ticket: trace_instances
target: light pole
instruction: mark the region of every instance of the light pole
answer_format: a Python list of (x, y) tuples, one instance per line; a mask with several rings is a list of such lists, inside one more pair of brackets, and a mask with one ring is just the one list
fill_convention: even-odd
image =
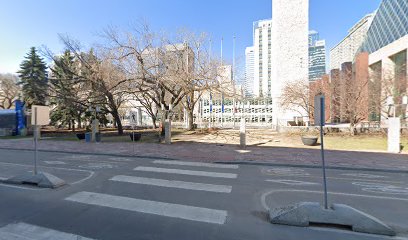
[(243, 95), (242, 94), (241, 101), (242, 106), (241, 111), (240, 129), (240, 147), (244, 149), (246, 146), (246, 126), (245, 109), (245, 103)]
[(236, 118), (235, 112), (236, 98), (236, 94), (235, 71), (235, 64), (236, 66), (235, 59), (235, 49), (236, 41), (236, 37), (234, 34), (233, 39), (233, 56), (232, 73), (232, 85), (233, 89), (234, 101), (233, 106), (234, 104), (233, 119), (233, 129), (235, 129), (236, 125), (236, 121), (235, 116)]

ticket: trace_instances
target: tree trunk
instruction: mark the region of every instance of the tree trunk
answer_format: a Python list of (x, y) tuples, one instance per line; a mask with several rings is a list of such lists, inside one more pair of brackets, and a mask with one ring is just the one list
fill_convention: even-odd
[(192, 110), (188, 110), (188, 123), (187, 130), (191, 130), (190, 131), (195, 129), (194, 126), (194, 117), (193, 108)]
[(161, 136), (165, 136), (165, 122), (168, 118), (168, 112), (166, 111), (164, 111), (164, 114), (163, 112), (161, 122), (162, 126), (161, 133), (160, 132)]
[(156, 129), (157, 127), (156, 118), (154, 117), (152, 117), (153, 129)]
[(356, 125), (354, 123), (350, 123), (350, 132), (351, 136), (355, 136), (357, 133)]
[(81, 118), (81, 114), (79, 114), (77, 118), (78, 126), (79, 129), (82, 128)]
[(118, 135), (123, 135), (123, 128), (119, 114), (117, 110), (115, 110), (111, 113), (117, 126)]
[(72, 132), (75, 132), (75, 120), (72, 120)]

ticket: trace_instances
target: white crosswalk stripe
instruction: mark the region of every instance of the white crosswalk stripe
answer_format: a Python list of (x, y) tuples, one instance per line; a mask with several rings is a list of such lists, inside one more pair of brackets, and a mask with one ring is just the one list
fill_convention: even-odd
[(198, 207), (176, 204), (153, 201), (137, 199), (132, 198), (99, 193), (85, 192), (79, 192), (67, 198), (65, 200), (86, 204), (113, 208), (151, 214), (196, 221), (217, 224), (224, 224), (227, 216), (227, 212), (223, 210), (218, 210)]
[[(105, 193), (88, 192), (82, 191), (65, 198), (66, 201), (95, 206), (123, 210), (140, 213), (150, 214), (165, 217), (216, 224), (224, 224), (227, 218), (228, 212), (224, 210), (207, 208), (197, 206), (183, 205), (183, 202), (172, 203), (145, 199), (141, 199), (137, 196), (127, 195), (129, 196), (122, 196)], [(235, 179), (239, 176), (235, 173), (180, 169), (173, 168), (157, 167), (139, 166), (133, 169), (140, 174), (145, 173), (155, 173), (155, 175), (163, 174), (163, 177), (154, 177), (122, 175), (113, 176), (109, 180), (117, 183), (114, 184), (138, 184), (148, 186), (167, 188), (173, 188), (191, 191), (204, 191), (212, 193), (224, 193), (229, 194), (232, 190), (232, 186), (228, 185), (222, 185), (198, 182), (183, 181), (179, 179), (175, 180), (168, 179), (168, 174), (217, 178)], [(166, 165), (185, 166), (190, 168), (199, 168), (204, 167), (208, 168), (233, 169), (239, 169), (238, 165), (203, 163), (176, 161), (168, 161), (156, 160), (151, 163)], [(184, 192), (191, 198), (195, 195)], [(201, 198), (196, 200), (201, 203)], [(213, 195), (219, 197), (223, 195)]]
[(202, 171), (185, 170), (179, 169), (160, 168), (152, 167), (147, 167), (139, 166), (134, 169), (134, 170), (139, 171), (150, 172), (165, 173), (169, 173), (185, 175), (200, 176), (208, 177), (221, 178), (237, 178), (237, 174), (231, 173), (210, 172)]
[(238, 165), (230, 164), (216, 164), (210, 163), (192, 162), (178, 161), (160, 160), (156, 160), (152, 162), (156, 164), (176, 165), (184, 166), (203, 167), (214, 168), (233, 169), (238, 169), (239, 167)]
[(112, 178), (110, 180), (114, 181), (131, 183), (149, 185), (164, 187), (176, 188), (192, 190), (204, 191), (224, 193), (230, 193), (232, 189), (232, 186), (222, 185), (207, 184), (201, 183), (189, 182), (169, 180), (149, 178), (138, 177), (128, 176), (119, 175)]
[(62, 240), (91, 240), (93, 239), (83, 237), (78, 235), (58, 231), (51, 229), (33, 225), (25, 223), (16, 223), (14, 224), (10, 224), (0, 228), (0, 240), (57, 240), (55, 239)]

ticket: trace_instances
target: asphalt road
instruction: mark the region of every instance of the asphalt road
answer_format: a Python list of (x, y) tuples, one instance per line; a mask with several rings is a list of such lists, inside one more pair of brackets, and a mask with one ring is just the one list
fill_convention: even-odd
[[(323, 240), (332, 239), (408, 239), (408, 173), (370, 172), (358, 170), (328, 170), (329, 203), (344, 203), (370, 214), (388, 224), (398, 232), (398, 237), (388, 237), (352, 232), (346, 229), (332, 228), (317, 226), (305, 228), (269, 224), (267, 216), (268, 209), (283, 206), (301, 201), (323, 201), (321, 169), (246, 165), (207, 164), (124, 157), (39, 152), (39, 169), (64, 179), (69, 185), (54, 190), (37, 188), (32, 186), (0, 184), (0, 240), (7, 239), (76, 239), (222, 239), (281, 239), (287, 240), (304, 239)], [(0, 180), (32, 170), (33, 151), (0, 150)]]

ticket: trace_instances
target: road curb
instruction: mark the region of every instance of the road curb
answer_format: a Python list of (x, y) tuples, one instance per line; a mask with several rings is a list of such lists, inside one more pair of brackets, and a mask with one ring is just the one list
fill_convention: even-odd
[[(225, 164), (229, 164), (250, 165), (261, 166), (282, 167), (287, 167), (302, 168), (319, 169), (322, 167), (319, 165), (310, 165), (298, 164), (276, 163), (265, 162), (251, 161), (215, 161), (214, 163)], [(395, 173), (401, 173), (408, 174), (408, 170), (386, 169), (371, 168), (355, 167), (333, 166), (326, 166), (326, 169), (339, 170), (347, 170), (368, 171), (376, 172)]]
[[(160, 156), (149, 156), (137, 155), (125, 154), (105, 153), (82, 152), (67, 151), (55, 150), (38, 150), (38, 152), (57, 153), (73, 154), (80, 155), (91, 155), (104, 156), (123, 157), (130, 157), (139, 158), (154, 159), (173, 160), (181, 160), (177, 158), (172, 158)], [(10, 148), (0, 147), (0, 150), (5, 150), (24, 151), (33, 151), (35, 150), (29, 149)]]
[[(81, 152), (68, 151), (52, 150), (38, 150), (39, 152), (56, 153), (83, 155), (111, 156), (116, 157), (131, 157), (135, 158), (156, 159), (160, 159), (172, 161), (173, 160), (184, 160), (188, 161), (189, 159), (172, 158), (168, 157), (160, 156), (151, 156), (137, 155), (125, 154), (103, 153)], [(293, 164), (285, 163), (277, 163), (257, 161), (212, 161), (213, 163), (226, 164), (252, 165), (259, 166), (283, 167), (306, 168), (316, 169), (322, 167), (319, 165)], [(401, 173), (408, 174), (408, 170), (388, 169), (370, 168), (358, 167), (336, 166), (326, 166), (327, 169), (338, 170), (345, 170), (368, 171), (374, 172), (397, 173)], [(31, 149), (8, 148), (6, 147), (0, 147), (1, 150), (29, 151), (35, 151)]]

